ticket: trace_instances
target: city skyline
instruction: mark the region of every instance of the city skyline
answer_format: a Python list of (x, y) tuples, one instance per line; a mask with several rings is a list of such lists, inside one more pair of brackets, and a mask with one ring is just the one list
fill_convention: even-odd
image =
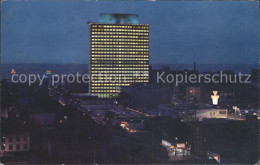
[(1, 83), (1, 117), (0, 164), (203, 164), (259, 164), (259, 136), (260, 110), (259, 94), (260, 90), (259, 47), (259, 2), (249, 1), (224, 2), (220, 1), (211, 2), (185, 1), (159, 1), (155, 0), (145, 1), (58, 1), (6, 0), (1, 3), (1, 49), (2, 66)]
[(198, 2), (138, 2), (134, 3), (128, 2), (123, 3), (115, 2), (72, 2), (52, 2), (8, 2), (4, 1), (2, 5), (2, 63), (46, 63), (61, 64), (74, 63), (87, 64), (89, 56), (88, 37), (89, 39), (87, 24), (88, 21), (98, 22), (98, 13), (106, 12), (109, 13), (125, 13), (138, 14), (140, 21), (151, 25), (150, 38), (150, 64), (186, 64), (195, 62), (199, 64), (258, 64), (259, 58), (259, 42), (258, 33), (259, 29), (258, 12), (258, 6), (257, 2), (208, 2), (204, 3)]

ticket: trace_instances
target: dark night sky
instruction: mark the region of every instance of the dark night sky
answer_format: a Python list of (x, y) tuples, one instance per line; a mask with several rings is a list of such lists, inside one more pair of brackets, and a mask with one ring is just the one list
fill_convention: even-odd
[(4, 1), (2, 4), (2, 31), (1, 35), (2, 39), (2, 63), (87, 63), (89, 51), (88, 47), (88, 25), (85, 23), (90, 20), (97, 23), (99, 13), (124, 13), (139, 14), (139, 23), (150, 24), (150, 63), (155, 64), (161, 64), (165, 63), (170, 64), (193, 63), (193, 62), (209, 64), (257, 64), (259, 56), (259, 7), (257, 2), (209, 2), (205, 1), (197, 2), (192, 1), (166, 2), (125, 2), (106, 2), (68, 1), (64, 2), (60, 1)]

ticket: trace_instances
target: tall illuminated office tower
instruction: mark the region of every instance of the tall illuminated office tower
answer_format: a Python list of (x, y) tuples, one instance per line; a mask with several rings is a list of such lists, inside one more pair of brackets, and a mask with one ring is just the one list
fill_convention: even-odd
[(90, 58), (89, 62), (90, 68), (90, 75), (92, 79), (90, 85), (90, 92), (92, 95), (96, 95), (101, 98), (110, 98), (117, 97), (121, 90), (121, 86), (128, 86), (133, 83), (138, 84), (146, 84), (149, 80), (149, 24), (138, 24), (138, 15), (132, 14), (109, 14), (101, 13), (99, 16), (99, 23), (89, 22), (90, 30)]

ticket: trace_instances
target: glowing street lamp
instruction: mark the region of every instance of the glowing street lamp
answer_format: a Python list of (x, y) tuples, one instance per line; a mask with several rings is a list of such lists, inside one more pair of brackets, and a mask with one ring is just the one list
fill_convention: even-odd
[(213, 91), (213, 95), (211, 95), (211, 97), (213, 105), (217, 105), (218, 103), (219, 95), (217, 95), (218, 91)]
[(10, 73), (12, 74), (16, 74), (16, 72), (13, 68)]

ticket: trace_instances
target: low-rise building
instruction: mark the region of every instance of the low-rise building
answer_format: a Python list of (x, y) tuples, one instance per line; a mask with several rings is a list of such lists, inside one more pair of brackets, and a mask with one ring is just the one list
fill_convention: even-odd
[(1, 140), (1, 144), (0, 157), (8, 156), (12, 156), (14, 154), (18, 152), (28, 152), (30, 149), (30, 136), (29, 132), (16, 132), (14, 133), (2, 134)]
[(227, 109), (217, 108), (207, 105), (191, 105), (186, 103), (180, 102), (174, 102), (171, 104), (162, 104), (158, 106), (158, 116), (170, 116), (174, 118), (179, 118), (183, 121), (181, 122), (186, 122), (203, 121), (203, 119), (211, 119), (216, 118), (227, 119), (228, 117), (228, 113)]

